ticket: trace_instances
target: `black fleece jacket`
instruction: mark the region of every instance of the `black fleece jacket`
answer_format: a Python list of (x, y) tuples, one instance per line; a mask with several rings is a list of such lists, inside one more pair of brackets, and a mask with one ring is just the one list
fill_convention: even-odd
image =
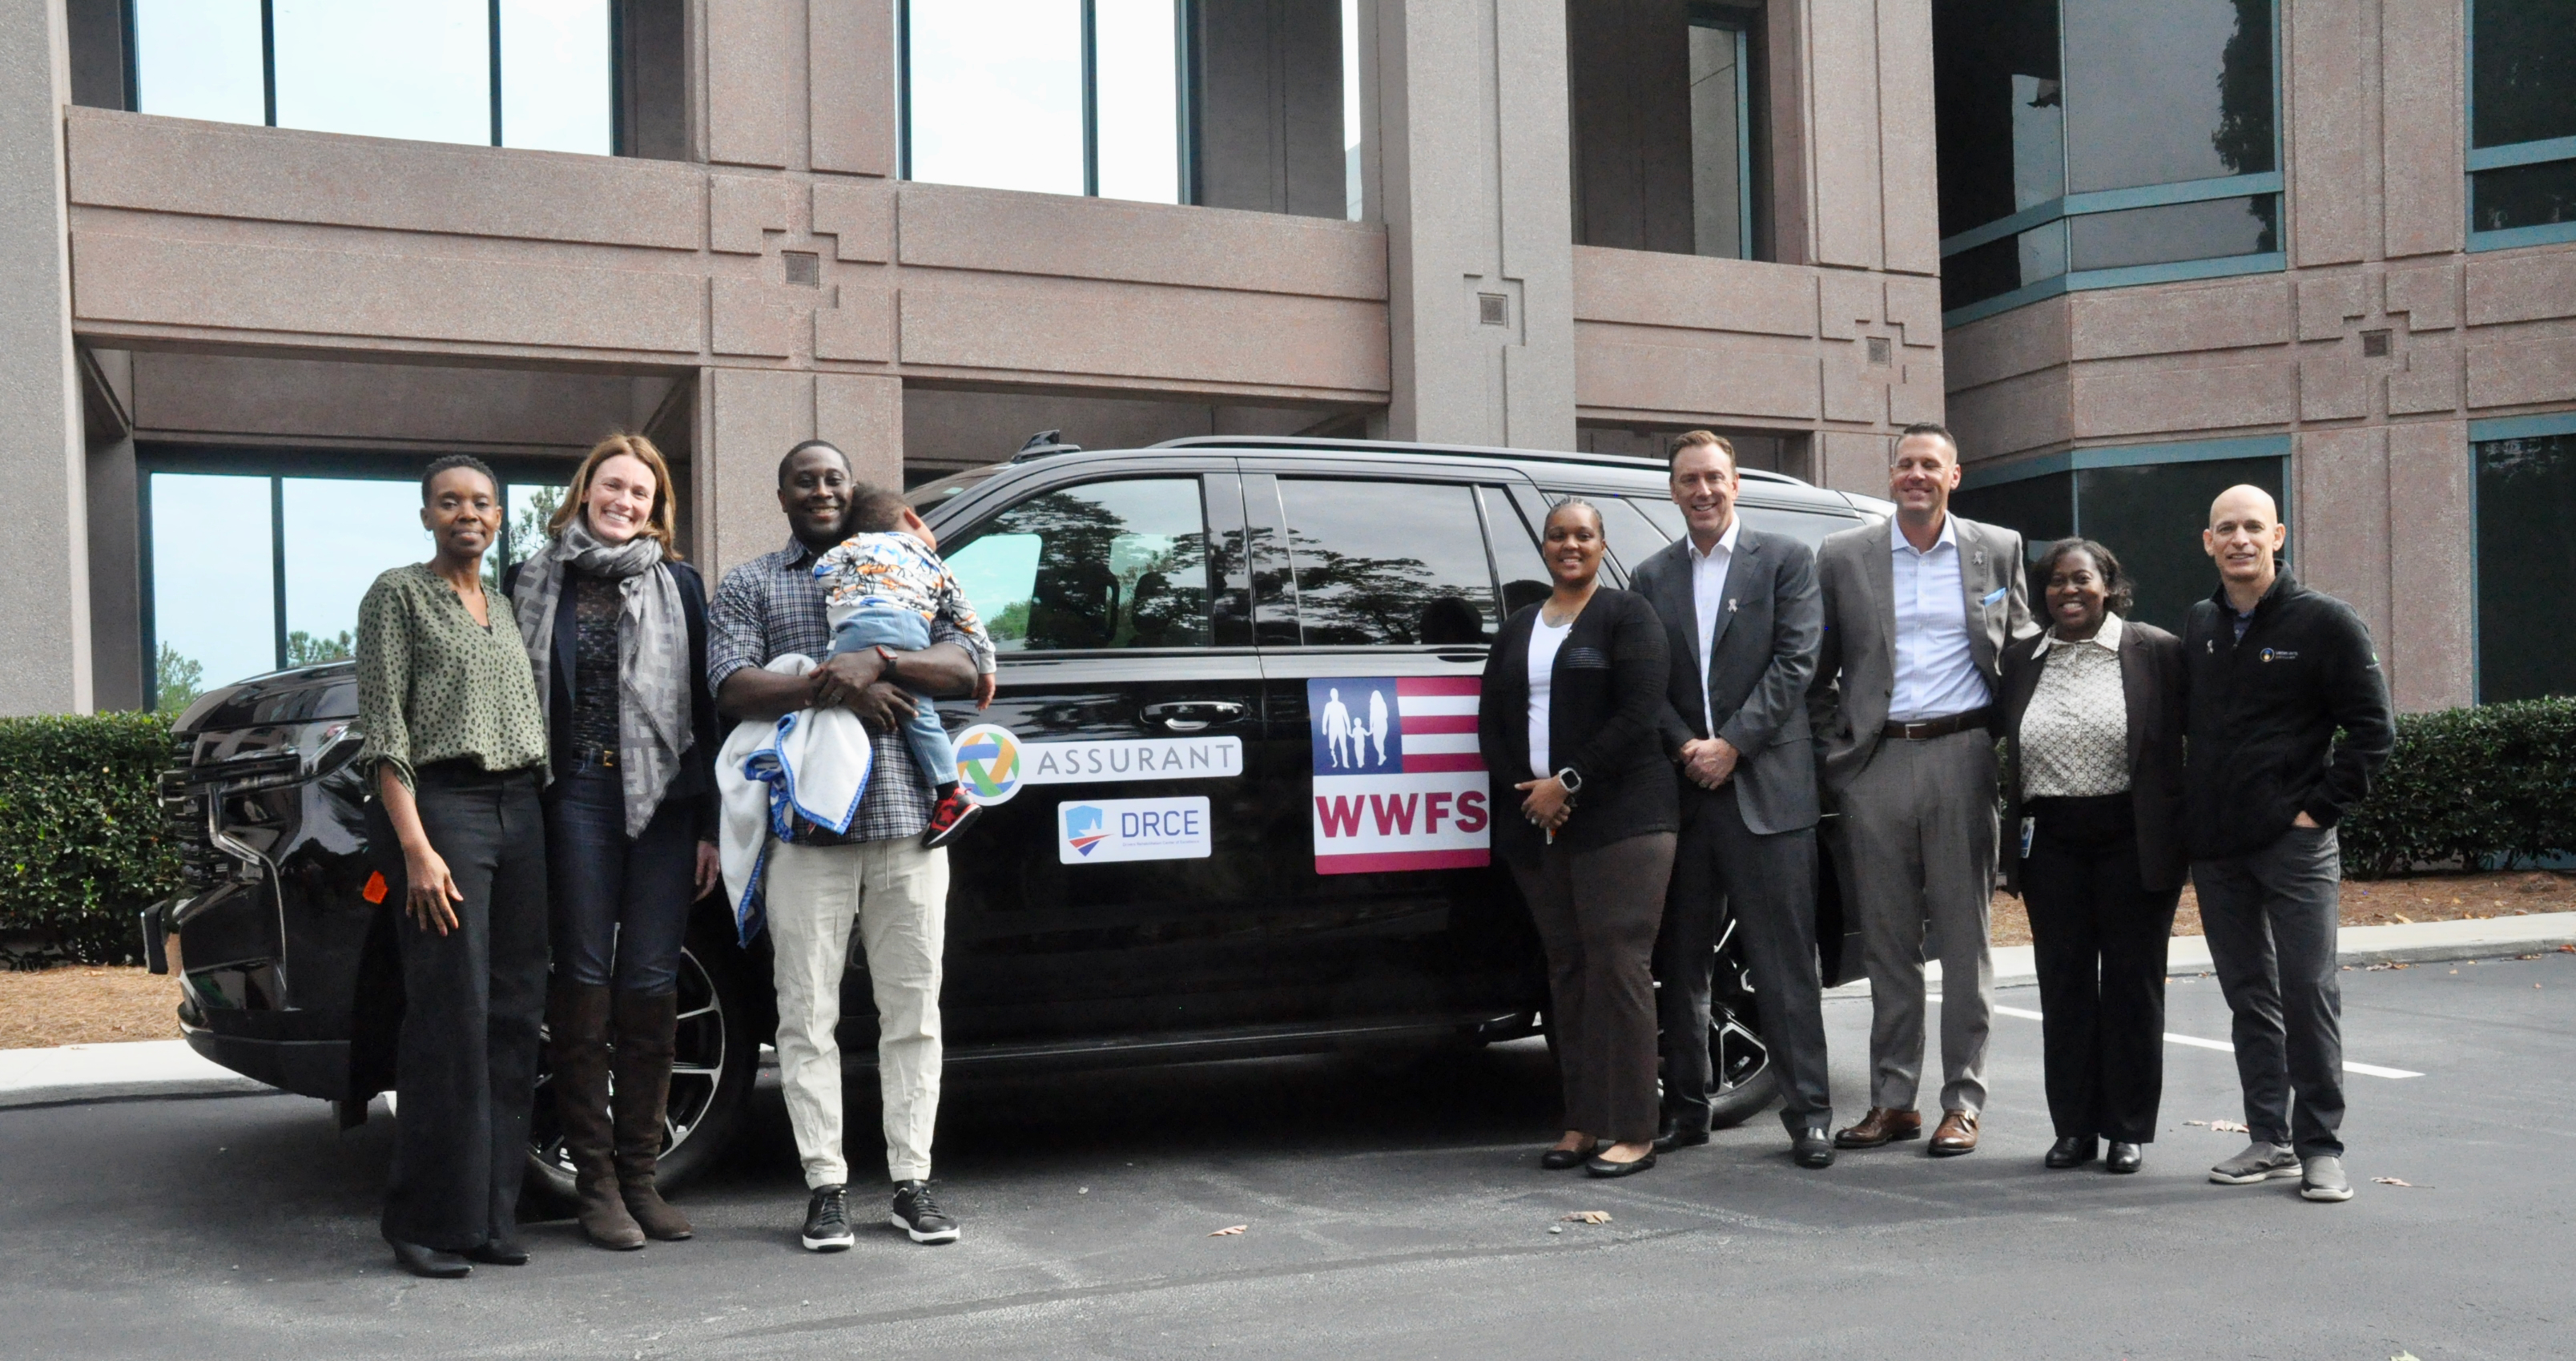
[(2302, 811), (2327, 828), (2362, 800), (2393, 747), (2394, 729), (2386, 683), (2365, 625), (2345, 602), (2298, 585), (2285, 570), (2259, 603), (2240, 642), (2223, 589), (2190, 611), (2184, 637), (2187, 698), (2185, 783), (2187, 840), (2193, 859), (2223, 858), (2259, 851), (2280, 837)]

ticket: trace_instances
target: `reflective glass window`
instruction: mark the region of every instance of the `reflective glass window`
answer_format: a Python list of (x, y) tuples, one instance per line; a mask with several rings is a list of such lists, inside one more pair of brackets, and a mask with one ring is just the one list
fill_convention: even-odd
[(603, 0), (503, 0), (499, 8), (501, 35), (501, 142), (504, 146), (609, 155), (615, 150), (612, 115), (613, 87), (608, 4)]
[(1522, 520), (1510, 496), (1499, 488), (1486, 488), (1482, 494), (1489, 527), (1494, 560), (1501, 579), (1502, 613), (1505, 618), (1547, 598), (1552, 592), (1551, 581), (1538, 550), (1534, 529)]
[(1826, 536), (1861, 524), (1860, 517), (1739, 503), (1739, 513), (1748, 527), (1791, 536), (1812, 549), (1820, 545)]
[(1740, 259), (1748, 253), (1749, 161), (1746, 139), (1746, 41), (1742, 29), (1695, 22), (1688, 30), (1694, 254)]
[(383, 137), (489, 145), (491, 137), (491, 54), (487, 0), (273, 0), (277, 126)]
[(1935, 92), (1939, 161), (1940, 232), (1946, 238), (2063, 196), (2065, 186), (2064, 117), (2056, 0), (1935, 0)]
[(2576, 514), (2576, 435), (2564, 435), (2482, 442), (2473, 446), (2476, 476), (2478, 699), (2491, 702), (2576, 694), (2576, 635), (2566, 627), (2565, 603), (2576, 590), (2576, 539), (2566, 529)]
[(1591, 246), (1735, 258), (1753, 256), (1755, 110), (1759, 80), (1753, 34), (1763, 11), (1709, 0), (1637, 2), (1568, 5), (1566, 15), (1576, 241)]
[(1104, 197), (1168, 203), (1181, 200), (1179, 100), (1179, 28), (1175, 0), (1094, 0), (1095, 85), (1097, 101), (1097, 193)]
[(2474, 229), (2485, 231), (2576, 222), (2576, 158), (2479, 172), (2470, 176)]
[(430, 559), (436, 550), (430, 534), (417, 523), (421, 497), (416, 481), (303, 478), (282, 478), (280, 544), (285, 571), (286, 653), (280, 663), (293, 666), (351, 657), (358, 606), (369, 586), (383, 570)]
[(2275, 169), (2273, 0), (2063, 0), (2068, 189), (2079, 192), (2265, 172)]
[(1200, 485), (1195, 478), (1154, 478), (1095, 483), (1048, 493), (1014, 505), (978, 527), (945, 559), (1001, 652), (1207, 646), (1209, 639), (1209, 579)]
[(1077, 195), (1085, 192), (1081, 0), (984, 0), (976, 4), (916, 3), (907, 6), (907, 80), (910, 178), (932, 182)]
[(2269, 492), (2288, 515), (2283, 458), (2262, 457), (2081, 469), (2075, 475), (2075, 506), (2080, 533), (2110, 548), (2130, 577), (2135, 601), (2130, 617), (2179, 633), (2191, 605), (2217, 589), (2217, 574), (2200, 541), (2213, 500), (2228, 487), (2251, 484)]
[(1688, 532), (1686, 518), (1679, 507), (1665, 497), (1640, 497), (1632, 499), (1631, 504), (1656, 525), (1667, 540), (1681, 538)]
[(2475, 0), (2471, 7), (2473, 146), (2482, 148), (2576, 136), (2576, 23), (2563, 0)]
[(2083, 215), (2067, 219), (2067, 263), (2075, 270), (2104, 269), (2167, 262), (2222, 258), (2277, 250), (2278, 196), (2260, 195)]
[(1477, 643), (1487, 641), (1500, 621), (1492, 571), (1472, 489), (1467, 486), (1281, 478), (1279, 485), (1289, 529), (1289, 545), (1304, 646), (1351, 646)]
[(1364, 191), (1362, 161), (1361, 74), (1359, 56), (1359, 0), (1341, 0), (1342, 104), (1342, 140), (1344, 144), (1347, 220), (1362, 220), (1364, 213)]
[(143, 113), (259, 125), (266, 121), (266, 90), (260, 0), (133, 0), (136, 79), (135, 107)]
[(174, 711), (197, 693), (276, 669), (276, 630), (271, 478), (260, 476), (217, 476), (155, 472), (150, 475), (150, 582), (155, 684), (159, 707)]

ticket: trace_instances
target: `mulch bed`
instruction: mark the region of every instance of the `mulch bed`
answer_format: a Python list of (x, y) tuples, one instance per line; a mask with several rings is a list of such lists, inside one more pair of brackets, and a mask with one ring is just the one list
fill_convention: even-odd
[[(2342, 885), (2341, 914), (2345, 927), (2472, 919), (2576, 911), (2576, 874), (2535, 871), (2425, 876), (2367, 881), (2348, 880)], [(1998, 892), (1993, 901), (1992, 941), (1996, 945), (2025, 945), (2031, 942), (2026, 912), (2020, 900)], [(2179, 936), (2203, 934), (2195, 893), (2184, 887), (2173, 933)]]

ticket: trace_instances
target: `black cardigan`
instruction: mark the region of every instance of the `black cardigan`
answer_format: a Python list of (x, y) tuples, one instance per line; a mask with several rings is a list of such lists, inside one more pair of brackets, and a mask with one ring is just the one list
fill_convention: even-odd
[[(667, 564), (679, 593), (688, 634), (693, 742), (664, 797), (667, 805), (684, 808), (698, 840), (711, 842), (718, 839), (720, 806), (715, 794), (714, 759), (724, 739), (711, 689), (707, 686), (707, 603), (702, 578), (693, 566), (678, 561)], [(577, 611), (559, 602), (555, 621), (548, 701), (551, 774), (559, 776), (567, 769), (573, 704), (572, 687), (578, 636)], [(513, 595), (521, 564), (513, 564), (504, 572), (503, 595)], [(566, 569), (565, 602), (570, 600), (577, 570)]]
[[(2153, 892), (2177, 891), (2186, 880), (2187, 860), (2184, 838), (2184, 663), (2182, 643), (2172, 633), (2124, 618), (2118, 656), (2122, 679), (2132, 804), (2142, 886)], [(2019, 894), (2023, 856), (2019, 830), (2025, 804), (2020, 728), (2048, 658), (2047, 635), (2010, 642), (2002, 659), (1998, 726), (2010, 754), (2003, 781), (2005, 808), (2000, 865), (2007, 891)]]
[[(1572, 815), (1557, 836), (1558, 844), (1589, 851), (1644, 833), (1675, 831), (1678, 826), (1677, 784), (1655, 727), (1669, 679), (1665, 630), (1655, 611), (1642, 595), (1603, 586), (1585, 605), (1555, 657), (1551, 673), (1549, 744), (1554, 770), (1572, 767), (1582, 782)], [(1508, 619), (1487, 661), (1479, 708), (1480, 747), (1491, 783), (1494, 848), (1508, 859), (1531, 865), (1547, 843), (1544, 833), (1520, 815), (1522, 796), (1513, 786), (1534, 778), (1528, 752), (1529, 646), (1541, 605), (1532, 605)]]

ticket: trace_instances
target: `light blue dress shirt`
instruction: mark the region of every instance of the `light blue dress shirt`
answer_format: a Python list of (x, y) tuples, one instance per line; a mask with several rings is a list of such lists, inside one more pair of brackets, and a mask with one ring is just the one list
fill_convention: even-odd
[(1893, 516), (1889, 520), (1893, 571), (1895, 667), (1889, 717), (1893, 723), (1936, 719), (1983, 707), (1991, 702), (1991, 690), (1974, 663), (1954, 517), (1945, 513), (1940, 534), (1929, 552), (1916, 551)]

